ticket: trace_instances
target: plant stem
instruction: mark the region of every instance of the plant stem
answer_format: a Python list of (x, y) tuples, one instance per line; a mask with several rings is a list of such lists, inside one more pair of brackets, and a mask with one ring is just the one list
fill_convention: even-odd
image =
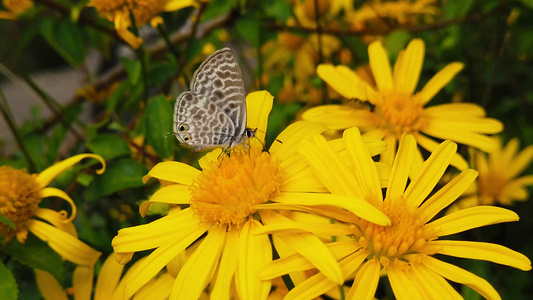
[(5, 97), (3, 91), (0, 86), (0, 110), (5, 120), (14, 136), (19, 147), (26, 159), (28, 167), (30, 173), (36, 173), (37, 169), (30, 155), (28, 150), (25, 145), (20, 134), (17, 129), (14, 119), (9, 108), (9, 106)]

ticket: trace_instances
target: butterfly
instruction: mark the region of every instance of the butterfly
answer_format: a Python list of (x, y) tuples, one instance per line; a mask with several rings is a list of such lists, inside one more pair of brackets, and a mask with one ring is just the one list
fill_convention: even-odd
[(190, 85), (190, 91), (184, 92), (177, 97), (174, 110), (174, 131), (177, 138), (181, 143), (197, 151), (218, 147), (229, 149), (240, 143), (243, 143), (245, 138), (250, 138), (254, 136), (255, 131), (246, 127), (247, 118), (246, 111), (246, 95), (241, 70), (232, 52), (228, 47), (216, 51), (205, 59), (193, 75)]

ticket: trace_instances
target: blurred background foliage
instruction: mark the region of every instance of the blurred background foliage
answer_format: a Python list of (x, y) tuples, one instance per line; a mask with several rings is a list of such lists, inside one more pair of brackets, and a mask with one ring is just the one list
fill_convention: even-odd
[[(31, 89), (39, 96), (30, 116), (16, 116), (15, 131), (3, 126), (0, 163), (37, 173), (59, 160), (83, 152), (98, 153), (108, 162), (106, 173), (95, 176), (92, 162), (72, 168), (56, 179), (54, 185), (70, 194), (80, 211), (75, 223), (80, 239), (103, 253), (103, 257), (112, 252), (111, 240), (120, 228), (149, 222), (152, 217), (141, 218), (137, 212), (140, 203), (148, 198), (158, 186), (152, 181), (145, 185), (141, 179), (151, 167), (162, 160), (178, 160), (194, 165), (201, 154), (179, 147), (172, 133), (173, 106), (177, 94), (188, 89), (188, 83), (194, 71), (208, 54), (224, 46), (230, 46), (238, 56), (248, 92), (265, 89), (275, 96), (275, 104), (269, 120), (268, 143), (305, 109), (319, 104), (339, 103), (339, 96), (316, 76), (316, 66), (321, 63), (344, 64), (363, 73), (368, 62), (367, 46), (372, 40), (381, 39), (393, 60), (412, 38), (422, 38), (426, 45), (426, 54), (418, 90), (438, 71), (453, 60), (464, 63), (465, 69), (431, 101), (431, 105), (449, 102), (474, 102), (484, 107), (488, 116), (502, 121), (506, 127), (502, 135), (504, 142), (518, 136), (522, 148), (533, 143), (533, 29), (533, 1), (477, 0), (350, 1), (329, 0), (217, 0), (197, 2), (180, 10), (158, 14), (164, 21), (155, 27), (147, 25), (129, 29), (145, 42), (135, 50), (114, 30), (113, 24), (85, 1), (59, 0), (3, 0), (0, 23), (0, 78), (3, 86), (12, 82)], [(15, 241), (0, 246), (0, 254), (9, 270), (0, 268), (0, 279), (9, 278), (10, 269), (18, 285), (19, 299), (40, 299), (30, 267), (38, 267), (48, 271), (68, 287), (74, 265), (61, 260), (44, 242), (30, 237), (27, 242), (32, 247), (22, 247)], [(461, 238), (497, 242), (533, 258), (533, 207), (530, 199), (512, 207), (521, 217), (520, 221), (468, 232)], [(494, 285), (505, 300), (533, 297), (533, 282), (529, 273), (480, 261), (456, 260), (455, 263), (481, 276)], [(74, 92), (60, 102), (52, 97), (48, 87), (34, 82), (34, 75), (44, 71), (62, 72), (74, 69), (82, 78)], [(4, 111), (23, 105), (2, 94), (9, 106), (2, 105)], [(52, 198), (44, 200), (49, 207), (59, 209), (64, 204)], [(466, 299), (478, 299), (479, 295), (465, 287), (462, 292)], [(165, 213), (168, 207), (152, 205), (151, 214)], [(377, 294), (378, 298), (390, 298), (392, 291), (384, 289)], [(31, 4), (27, 10), (17, 11), (26, 1)], [(532, 166), (523, 173), (532, 174)]]

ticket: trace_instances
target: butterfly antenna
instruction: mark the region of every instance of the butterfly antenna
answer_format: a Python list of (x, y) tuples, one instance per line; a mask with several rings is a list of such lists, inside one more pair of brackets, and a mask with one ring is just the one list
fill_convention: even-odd
[(169, 138), (170, 136), (174, 136), (174, 138), (177, 134), (174, 132), (167, 132), (165, 136), (165, 138)]

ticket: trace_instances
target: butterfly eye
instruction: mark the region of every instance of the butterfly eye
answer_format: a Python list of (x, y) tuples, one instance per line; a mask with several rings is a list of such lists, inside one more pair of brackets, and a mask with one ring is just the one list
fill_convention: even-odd
[(178, 130), (180, 133), (183, 132), (187, 131), (188, 127), (186, 124), (181, 124), (178, 126)]
[(183, 141), (186, 142), (190, 142), (191, 138), (190, 135), (186, 135), (183, 137)]

